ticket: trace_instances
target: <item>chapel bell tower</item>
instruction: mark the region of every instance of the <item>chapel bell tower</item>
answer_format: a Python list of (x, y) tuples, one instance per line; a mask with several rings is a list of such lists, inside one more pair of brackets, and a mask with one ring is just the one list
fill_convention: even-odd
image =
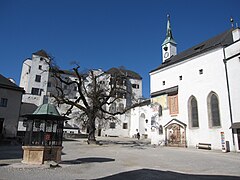
[(172, 32), (170, 24), (170, 17), (171, 16), (167, 15), (167, 30), (166, 37), (162, 45), (162, 58), (163, 62), (164, 62), (171, 57), (177, 54), (177, 44), (173, 38)]

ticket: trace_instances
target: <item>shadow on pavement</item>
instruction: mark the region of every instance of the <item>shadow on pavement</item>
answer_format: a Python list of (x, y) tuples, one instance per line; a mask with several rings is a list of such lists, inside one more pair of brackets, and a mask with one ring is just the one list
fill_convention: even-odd
[(121, 145), (123, 147), (127, 147), (144, 149), (143, 147), (150, 145), (150, 142), (146, 141), (132, 140), (128, 141), (112, 140), (99, 140), (98, 143), (100, 145)]
[(90, 157), (88, 158), (80, 158), (73, 160), (63, 161), (59, 164), (77, 164), (92, 163), (99, 163), (108, 162), (115, 161), (115, 159), (109, 158), (94, 157)]
[(8, 145), (10, 146), (3, 145), (5, 146), (0, 146), (0, 160), (15, 159), (19, 159), (23, 157), (23, 153), (22, 146), (18, 145)]
[(103, 178), (99, 178), (99, 180), (101, 179), (108, 180), (118, 180), (127, 179), (136, 180), (134, 179), (140, 180), (144, 180), (148, 179), (155, 180), (161, 179), (168, 180), (178, 179), (183, 180), (187, 179), (188, 180), (197, 180), (195, 179), (203, 180), (201, 179), (208, 180), (236, 180), (238, 179), (239, 180), (240, 177), (234, 176), (213, 175), (200, 175), (186, 174), (169, 171), (164, 171), (148, 169), (140, 169), (138, 170), (124, 172), (117, 174), (109, 176)]
[(0, 164), (0, 167), (7, 166), (10, 164), (2, 163), (4, 164)]

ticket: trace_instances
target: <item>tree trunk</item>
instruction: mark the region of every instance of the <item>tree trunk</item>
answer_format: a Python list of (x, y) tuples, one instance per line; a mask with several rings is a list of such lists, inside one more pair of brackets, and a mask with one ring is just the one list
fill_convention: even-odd
[(89, 129), (88, 140), (88, 144), (96, 144), (95, 133), (96, 128), (95, 127), (95, 120), (96, 119), (92, 118), (90, 120), (89, 118), (89, 123), (88, 127)]

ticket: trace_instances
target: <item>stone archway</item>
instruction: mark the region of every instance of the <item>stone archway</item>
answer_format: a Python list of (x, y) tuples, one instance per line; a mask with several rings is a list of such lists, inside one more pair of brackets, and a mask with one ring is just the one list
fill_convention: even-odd
[(165, 138), (166, 144), (167, 146), (182, 147), (187, 147), (186, 140), (186, 124), (185, 124), (180, 121), (176, 119), (174, 119), (172, 120), (164, 126), (165, 128)]

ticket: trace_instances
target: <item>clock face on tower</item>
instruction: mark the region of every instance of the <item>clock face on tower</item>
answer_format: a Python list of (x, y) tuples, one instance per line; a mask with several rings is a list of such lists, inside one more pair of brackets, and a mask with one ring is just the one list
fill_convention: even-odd
[(169, 53), (167, 52), (164, 53), (164, 58), (167, 58), (169, 55)]

